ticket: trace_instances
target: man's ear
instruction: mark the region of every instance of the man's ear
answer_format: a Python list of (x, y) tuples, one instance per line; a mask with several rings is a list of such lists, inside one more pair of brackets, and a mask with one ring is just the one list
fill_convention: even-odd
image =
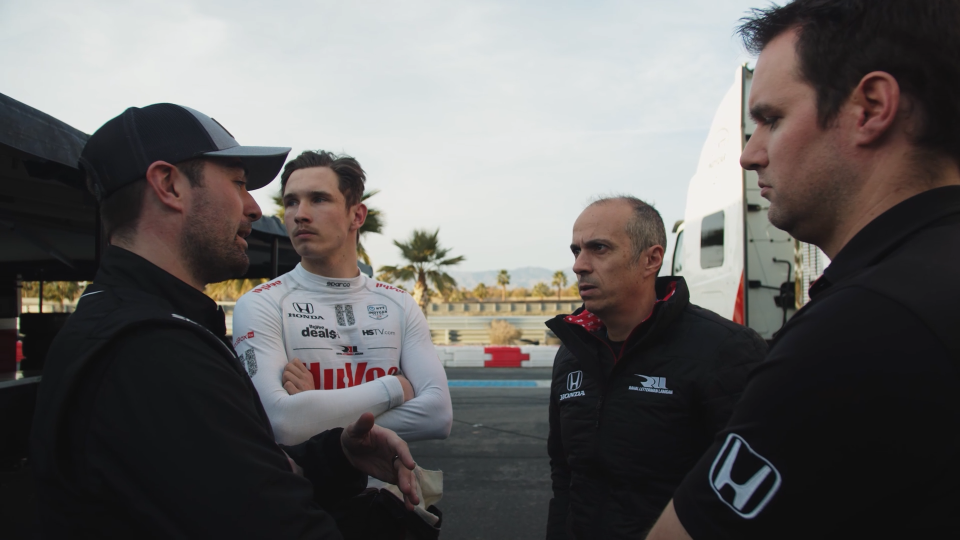
[(646, 250), (642, 259), (644, 264), (643, 273), (644, 277), (656, 276), (662, 266), (664, 257), (664, 248), (659, 245), (654, 245)]
[(146, 172), (147, 190), (153, 194), (159, 204), (172, 210), (182, 212), (186, 211), (186, 204), (184, 197), (186, 186), (189, 182), (174, 165), (160, 160), (151, 164)]
[(367, 216), (368, 210), (365, 204), (360, 203), (350, 209), (351, 215), (351, 224), (350, 231), (358, 231), (363, 225)]
[(853, 108), (852, 112), (856, 115), (854, 142), (859, 146), (868, 146), (875, 143), (886, 135), (897, 119), (901, 103), (901, 97), (899, 85), (894, 77), (888, 73), (880, 71), (875, 71), (864, 76), (852, 93), (849, 102)]

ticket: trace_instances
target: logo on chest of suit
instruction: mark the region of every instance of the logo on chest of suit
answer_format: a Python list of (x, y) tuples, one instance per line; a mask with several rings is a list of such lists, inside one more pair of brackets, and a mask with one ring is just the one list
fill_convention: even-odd
[(312, 303), (296, 302), (292, 304), (295, 312), (288, 312), (287, 317), (297, 318), (319, 320), (323, 320), (322, 316), (314, 314), (314, 307)]
[(345, 305), (337, 304), (335, 308), (337, 323), (340, 326), (353, 326), (355, 323), (355, 319), (352, 307), (352, 305)]
[(335, 353), (339, 356), (359, 356), (365, 354), (358, 351), (358, 346), (340, 346), (341, 352)]
[(395, 335), (397, 332), (382, 329), (378, 328), (374, 328), (370, 329), (366, 329), (362, 330), (362, 334), (365, 336), (390, 335)]
[(367, 308), (368, 312), (368, 316), (376, 320), (381, 320), (387, 317), (388, 313), (387, 306), (382, 304), (377, 304), (375, 305), (368, 305)]
[(585, 391), (578, 391), (583, 382), (583, 373), (579, 369), (578, 371), (570, 372), (567, 377), (566, 384), (567, 393), (561, 394), (559, 398), (560, 401), (575, 397), (581, 397), (585, 395)]
[(668, 389), (666, 386), (666, 377), (653, 377), (639, 374), (635, 374), (635, 376), (642, 378), (640, 386), (629, 386), (628, 390), (661, 394), (673, 394), (673, 390)]
[(337, 339), (341, 336), (334, 330), (324, 328), (326, 327), (315, 325), (309, 325), (302, 330), (301, 335), (304, 337), (309, 337), (331, 339)]

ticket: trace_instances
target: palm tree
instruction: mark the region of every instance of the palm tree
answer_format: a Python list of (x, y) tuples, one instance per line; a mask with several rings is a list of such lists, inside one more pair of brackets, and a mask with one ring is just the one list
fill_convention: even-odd
[(551, 289), (546, 283), (542, 282), (538, 282), (532, 289), (532, 295), (540, 297), (541, 301), (547, 295), (551, 294)]
[(410, 264), (401, 267), (395, 266), (382, 266), (379, 271), (401, 281), (414, 281), (413, 297), (426, 315), (426, 306), (429, 301), (428, 278), (440, 295), (446, 294), (449, 289), (456, 287), (456, 281), (443, 268), (459, 264), (465, 260), (464, 256), (446, 258), (451, 249), (442, 248), (438, 240), (439, 228), (432, 233), (425, 230), (414, 230), (409, 240), (405, 242), (393, 241), (394, 245), (400, 248), (402, 257)]
[(506, 288), (510, 281), (510, 275), (506, 269), (499, 270), (497, 277), (497, 283), (501, 286), (502, 290), (502, 301), (505, 301), (506, 295)]
[[(384, 215), (382, 211), (368, 205), (367, 217), (364, 223), (358, 231), (357, 254), (359, 259), (370, 266), (371, 262), (370, 259), (362, 243), (363, 236), (368, 233), (381, 234), (385, 223)], [(285, 212), (282, 200), (282, 195), (279, 193), (273, 197), (273, 202), (278, 206), (279, 210), (276, 215), (283, 221)], [(378, 188), (370, 191), (365, 191), (360, 201), (363, 202), (380, 192)]]
[(489, 291), (485, 284), (481, 282), (476, 286), (472, 292), (477, 299), (481, 301), (489, 295)]
[(567, 277), (563, 270), (557, 270), (553, 275), (552, 285), (557, 288), (557, 296), (558, 302), (561, 298), (561, 294), (562, 288), (566, 286), (568, 281)]
[(250, 290), (268, 281), (262, 278), (254, 279), (235, 279), (209, 284), (205, 287), (204, 292), (209, 297), (218, 302), (227, 301), (235, 301), (244, 294)]
[[(385, 223), (384, 215), (381, 210), (368, 206), (368, 210), (365, 222), (361, 227), (358, 232), (357, 252), (360, 259), (367, 265), (371, 265), (370, 259), (362, 243), (362, 239), (367, 233), (381, 234)], [(363, 202), (380, 192), (379, 188), (364, 193), (361, 200)]]

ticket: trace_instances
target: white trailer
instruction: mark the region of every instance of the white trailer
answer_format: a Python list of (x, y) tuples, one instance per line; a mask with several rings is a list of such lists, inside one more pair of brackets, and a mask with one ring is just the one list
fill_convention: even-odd
[(814, 246), (797, 241), (771, 224), (767, 218), (768, 202), (760, 196), (756, 172), (742, 170), (738, 160), (756, 125), (749, 116), (747, 105), (753, 72), (744, 65), (736, 70), (734, 83), (721, 102), (702, 150), (698, 167), (689, 185), (684, 217), (674, 225), (675, 246), (671, 262), (671, 274), (685, 277), (690, 290), (691, 302), (752, 328), (766, 339), (772, 339), (773, 335), (794, 312), (808, 300), (806, 292), (809, 284), (818, 277), (829, 262), (824, 254)]

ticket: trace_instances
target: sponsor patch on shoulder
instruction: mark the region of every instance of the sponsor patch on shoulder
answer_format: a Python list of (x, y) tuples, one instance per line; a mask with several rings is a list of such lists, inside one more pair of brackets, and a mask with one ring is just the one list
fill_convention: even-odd
[(250, 348), (245, 351), (243, 358), (243, 363), (246, 370), (249, 376), (252, 377), (257, 373), (257, 365), (255, 353), (254, 349)]
[(711, 466), (709, 479), (711, 487), (720, 499), (738, 515), (745, 519), (752, 519), (762, 511), (775, 495), (782, 483), (781, 475), (771, 462), (752, 449), (745, 439), (734, 433), (730, 433)]
[(281, 284), (281, 280), (277, 280), (270, 283), (266, 283), (252, 290), (253, 293), (259, 293), (270, 289)]

